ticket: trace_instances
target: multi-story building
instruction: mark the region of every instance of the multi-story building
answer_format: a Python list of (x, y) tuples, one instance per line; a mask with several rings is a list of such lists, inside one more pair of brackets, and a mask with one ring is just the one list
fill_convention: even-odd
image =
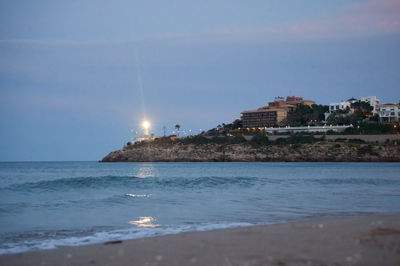
[(257, 128), (272, 127), (277, 125), (285, 119), (286, 119), (287, 115), (287, 111), (284, 109), (276, 109), (258, 108), (260, 109), (250, 111), (246, 111), (242, 112), (242, 119), (243, 127), (246, 128)]
[[(353, 98), (352, 98), (346, 101), (330, 103), (328, 112), (326, 113), (325, 114), (325, 120), (333, 113), (338, 111), (340, 110), (345, 111), (343, 110), (349, 109), (350, 113), (352, 112), (351, 108), (351, 104), (359, 101), (358, 100)], [(374, 114), (374, 115), (378, 113), (379, 105), (380, 100), (375, 97), (377, 96), (366, 96), (360, 98), (360, 101), (367, 102), (373, 107), (372, 114)]]
[(267, 106), (259, 108), (255, 110), (246, 111), (242, 112), (242, 120), (244, 128), (260, 128), (277, 126), (278, 125), (287, 118), (288, 112), (293, 110), (297, 108), (301, 104), (312, 106), (315, 102), (311, 100), (304, 100), (302, 97), (288, 96), (285, 101), (283, 97), (277, 97), (273, 102), (269, 102)]
[(400, 110), (400, 104), (392, 103), (386, 103), (388, 104), (383, 104), (379, 105), (378, 109), (379, 111), (379, 121), (382, 123), (392, 123), (399, 122)]
[(294, 105), (298, 106), (298, 105), (302, 104), (307, 105), (311, 107), (315, 104), (315, 101), (309, 100), (305, 100), (301, 97), (289, 96), (287, 96), (286, 101), (287, 104)]
[[(354, 98), (348, 99), (350, 100), (339, 102), (334, 102), (329, 104), (329, 108), (328, 112), (325, 113), (325, 120), (333, 113), (341, 110), (342, 111), (349, 110), (351, 114), (353, 110), (352, 111), (351, 104), (357, 102), (358, 102), (358, 100)], [(378, 113), (379, 105), (379, 99), (376, 98), (376, 96), (364, 96), (366, 97), (361, 97), (360, 100), (361, 101), (367, 102), (373, 107), (372, 114), (376, 114)]]
[(287, 104), (282, 98), (276, 98), (275, 101), (267, 103), (269, 105), (261, 108), (268, 109), (284, 109), (288, 111), (294, 110), (296, 107), (296, 106), (291, 104)]
[(378, 114), (379, 108), (379, 106), (380, 100), (375, 97), (377, 96), (365, 96), (360, 98), (360, 101), (367, 102), (373, 107), (372, 113), (374, 114), (372, 115)]

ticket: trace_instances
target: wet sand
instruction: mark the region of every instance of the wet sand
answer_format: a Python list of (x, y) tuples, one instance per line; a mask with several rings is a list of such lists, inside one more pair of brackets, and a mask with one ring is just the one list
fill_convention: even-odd
[(0, 256), (0, 265), (249, 265), (396, 265), (400, 265), (400, 213), (390, 214), (340, 218), (320, 219), (271, 225), (247, 227), (201, 232), (184, 233), (176, 235), (171, 235), (75, 247), (63, 247), (56, 249)]

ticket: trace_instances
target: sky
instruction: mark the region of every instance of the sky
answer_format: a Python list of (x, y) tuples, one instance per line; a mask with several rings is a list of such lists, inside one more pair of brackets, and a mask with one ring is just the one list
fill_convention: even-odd
[(0, 0), (0, 161), (52, 161), (99, 160), (109, 152), (120, 148), (132, 138), (131, 129), (140, 130), (141, 121), (145, 118), (151, 122), (151, 132), (160, 135), (164, 125), (170, 135), (176, 124), (195, 133), (235, 120), (243, 110), (255, 109), (280, 96), (294, 95), (314, 100), (320, 105), (352, 98), (375, 95), (384, 103), (400, 101), (400, 0), (311, 0), (293, 1), (271, 0), (207, 0), (199, 1), (177, 0), (162, 1), (50, 0)]

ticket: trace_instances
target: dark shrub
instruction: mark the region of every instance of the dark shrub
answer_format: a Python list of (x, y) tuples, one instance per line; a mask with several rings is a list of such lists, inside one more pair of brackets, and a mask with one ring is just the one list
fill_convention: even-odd
[(367, 145), (363, 146), (360, 146), (357, 151), (357, 152), (359, 155), (364, 154), (379, 155), (373, 150), (373, 146), (371, 145)]
[(265, 135), (257, 134), (259, 135), (254, 135), (250, 142), (251, 145), (256, 146), (264, 146), (269, 144), (270, 143), (267, 136), (263, 136)]
[(360, 144), (366, 143), (364, 140), (360, 139), (349, 139), (348, 141), (349, 143)]

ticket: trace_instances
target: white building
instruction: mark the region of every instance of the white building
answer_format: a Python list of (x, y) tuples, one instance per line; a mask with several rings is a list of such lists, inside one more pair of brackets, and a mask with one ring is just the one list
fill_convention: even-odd
[(153, 140), (157, 137), (154, 136), (154, 134), (144, 134), (136, 137), (134, 137), (133, 142), (136, 143), (136, 142), (149, 141)]
[(351, 104), (350, 100), (348, 101), (337, 102), (331, 103), (329, 104), (329, 108), (328, 112), (325, 113), (325, 122), (331, 114), (337, 111), (341, 110), (343, 111), (347, 109), (347, 108), (349, 109), (351, 108)]
[(375, 97), (377, 96), (365, 96), (360, 98), (360, 101), (367, 102), (373, 107), (372, 113), (374, 114), (374, 115), (378, 113), (379, 109), (379, 106), (380, 100)]
[(381, 123), (384, 122), (399, 122), (400, 111), (399, 104), (391, 103), (387, 103), (389, 104), (383, 104), (379, 105), (379, 120)]
[[(329, 111), (325, 114), (325, 120), (334, 112), (338, 111), (339, 110), (344, 110), (349, 109), (350, 113), (354, 111), (351, 108), (351, 104), (357, 102), (358, 102), (358, 100), (353, 98), (349, 99), (350, 100), (340, 102), (330, 103), (329, 107)], [(360, 98), (360, 101), (368, 102), (373, 108), (372, 113), (375, 114), (373, 115), (378, 114), (380, 100), (375, 96), (366, 96)]]
[(347, 101), (342, 102), (330, 103), (329, 107), (329, 111), (330, 113), (340, 110), (346, 110), (348, 107), (350, 110), (351, 103)]

